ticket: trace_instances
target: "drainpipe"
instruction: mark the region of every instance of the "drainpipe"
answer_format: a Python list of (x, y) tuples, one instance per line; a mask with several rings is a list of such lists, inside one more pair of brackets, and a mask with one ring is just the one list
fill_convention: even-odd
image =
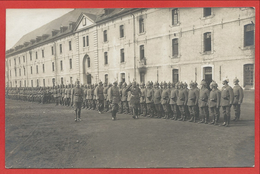
[(133, 17), (133, 38), (134, 52), (134, 78), (136, 81), (136, 53), (135, 38), (135, 15), (133, 13), (131, 14)]

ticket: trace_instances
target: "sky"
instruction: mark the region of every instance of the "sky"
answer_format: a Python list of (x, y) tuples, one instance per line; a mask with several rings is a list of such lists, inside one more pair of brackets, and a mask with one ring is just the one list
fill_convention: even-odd
[(20, 38), (24, 35), (30, 32), (59, 17), (73, 10), (74, 9), (7, 9), (6, 12), (6, 50), (7, 50), (13, 47)]

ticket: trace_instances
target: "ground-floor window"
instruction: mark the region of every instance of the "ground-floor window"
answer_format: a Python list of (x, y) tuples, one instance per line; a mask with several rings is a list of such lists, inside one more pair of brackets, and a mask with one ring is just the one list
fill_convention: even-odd
[(253, 86), (254, 76), (254, 64), (245, 64), (244, 67), (244, 86), (250, 85), (248, 86)]
[(87, 84), (91, 84), (91, 74), (88, 74), (87, 77)]
[(205, 67), (203, 68), (204, 76), (204, 80), (206, 81), (208, 89), (210, 85), (210, 84), (212, 81), (212, 67)]
[(179, 70), (177, 69), (173, 69), (172, 72), (172, 81), (174, 84), (178, 82), (179, 80)]
[(146, 73), (142, 72), (140, 74), (140, 81), (141, 83), (145, 83), (145, 74)]
[(125, 82), (125, 73), (121, 73), (121, 82)]
[(108, 74), (105, 74), (105, 83), (108, 84)]
[(52, 81), (54, 87), (55, 85), (55, 78), (52, 78)]

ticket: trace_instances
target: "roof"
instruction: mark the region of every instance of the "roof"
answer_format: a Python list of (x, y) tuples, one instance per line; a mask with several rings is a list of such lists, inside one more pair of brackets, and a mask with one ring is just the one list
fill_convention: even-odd
[(98, 15), (99, 15), (103, 13), (103, 9), (99, 9), (98, 8), (94, 9), (75, 9), (72, 11), (50, 22), (28, 33), (23, 36), (13, 47), (13, 50), (16, 46), (21, 45), (22, 45), (26, 42), (28, 42), (33, 39), (36, 39), (37, 36), (42, 36), (43, 34), (47, 34), (51, 36), (52, 36), (52, 31), (55, 30), (60, 30), (60, 26), (69, 26), (69, 23), (74, 22), (76, 22), (81, 13), (84, 13), (88, 15), (91, 19), (95, 19), (97, 14)]

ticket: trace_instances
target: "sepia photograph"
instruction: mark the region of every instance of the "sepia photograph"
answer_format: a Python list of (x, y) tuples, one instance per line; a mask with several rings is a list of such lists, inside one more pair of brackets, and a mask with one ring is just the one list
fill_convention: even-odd
[(144, 168), (255, 168), (255, 61), (256, 11), (254, 7), (176, 7), (163, 8), (13, 8), (6, 8), (5, 93), (5, 169), (33, 169)]

